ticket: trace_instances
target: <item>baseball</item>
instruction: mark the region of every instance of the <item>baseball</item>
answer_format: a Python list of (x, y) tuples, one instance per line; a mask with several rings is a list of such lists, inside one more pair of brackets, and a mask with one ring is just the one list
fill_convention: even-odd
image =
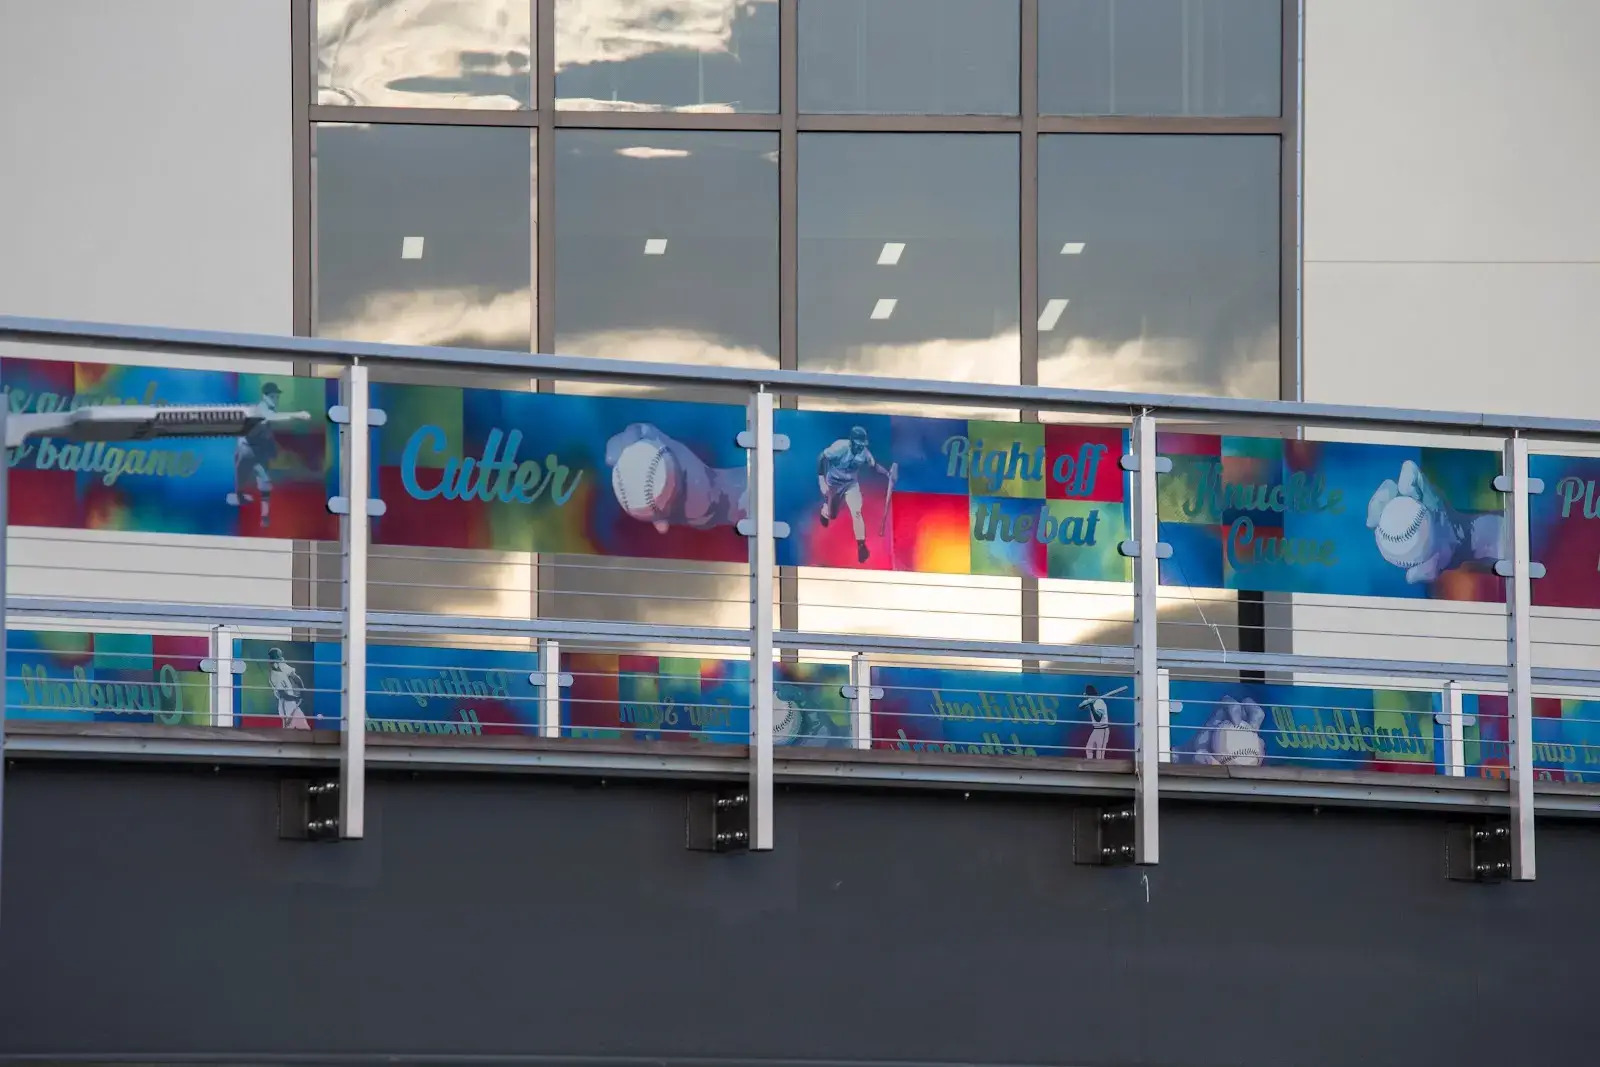
[(1397, 496), (1383, 507), (1375, 532), (1377, 546), (1384, 559), (1395, 566), (1409, 569), (1427, 560), (1434, 552), (1432, 522), (1427, 511), (1419, 501), (1407, 496)]
[(627, 446), (620, 454), (612, 470), (612, 484), (616, 499), (629, 516), (642, 522), (659, 522), (665, 519), (678, 492), (679, 472), (677, 463), (669, 450), (659, 442), (641, 439)]
[(801, 716), (800, 708), (794, 701), (778, 698), (774, 698), (773, 732), (774, 744), (784, 744), (790, 742), (799, 729)]
[(1264, 746), (1258, 731), (1242, 724), (1227, 723), (1217, 728), (1213, 734), (1212, 753), (1219, 764), (1247, 766), (1258, 766), (1264, 761)]

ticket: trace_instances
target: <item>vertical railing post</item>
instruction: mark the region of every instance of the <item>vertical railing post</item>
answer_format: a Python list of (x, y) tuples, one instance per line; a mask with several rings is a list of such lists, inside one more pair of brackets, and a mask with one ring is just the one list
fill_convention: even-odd
[(1158, 667), (1157, 677), (1159, 713), (1158, 734), (1158, 763), (1172, 763), (1171, 722), (1170, 670)]
[(873, 744), (872, 721), (872, 705), (874, 698), (882, 696), (882, 690), (873, 687), (871, 681), (871, 667), (869, 657), (864, 653), (857, 653), (852, 658), (850, 668), (850, 683), (844, 689), (844, 696), (851, 701), (852, 747), (858, 750), (870, 750)]
[(1536, 877), (1534, 803), (1533, 715), (1531, 621), (1531, 582), (1537, 566), (1531, 561), (1529, 503), (1531, 491), (1527, 439), (1517, 435), (1505, 440), (1502, 477), (1496, 479), (1495, 488), (1505, 495), (1505, 535), (1503, 539), (1506, 556), (1494, 568), (1506, 581), (1508, 711), (1511, 743), (1509, 756), (1512, 863), (1512, 879), (1532, 880)]
[(1460, 682), (1448, 681), (1443, 684), (1440, 721), (1444, 727), (1446, 764), (1446, 775), (1452, 777), (1465, 777), (1465, 738), (1464, 693)]
[(236, 685), (235, 681), (236, 661), (233, 654), (235, 635), (234, 629), (226, 625), (212, 626), (209, 637), (210, 683), (211, 708), (210, 725), (217, 727), (231, 727), (235, 725), (234, 710)]
[(752, 850), (771, 850), (774, 838), (773, 731), (774, 689), (774, 604), (773, 587), (775, 568), (774, 479), (774, 395), (764, 390), (751, 395), (747, 415), (747, 433), (742, 438), (749, 453), (747, 502), (750, 513), (743, 529), (749, 539), (751, 620), (750, 675), (749, 846)]
[(1157, 457), (1156, 424), (1147, 412), (1133, 419), (1130, 453), (1122, 458), (1121, 468), (1134, 474), (1130, 492), (1133, 540), (1120, 543), (1119, 552), (1133, 559), (1136, 728), (1135, 862), (1155, 865), (1159, 859), (1159, 751), (1161, 747), (1161, 693), (1158, 666), (1157, 622), (1158, 618), (1159, 558), (1171, 551), (1158, 540), (1157, 477), (1164, 470), (1171, 470), (1171, 461)]
[(341, 477), (344, 505), (341, 523), (341, 546), (343, 562), (342, 674), (343, 722), (339, 786), (340, 812), (339, 827), (341, 838), (364, 837), (367, 668), (367, 616), (370, 474), (370, 404), (367, 367), (357, 364), (344, 369), (341, 388), (345, 419), (341, 453)]
[(540, 639), (538, 646), (538, 666), (537, 683), (540, 689), (539, 714), (540, 736), (547, 738), (559, 738), (561, 734), (561, 691), (564, 683), (560, 667), (561, 662), (560, 643), (554, 639)]

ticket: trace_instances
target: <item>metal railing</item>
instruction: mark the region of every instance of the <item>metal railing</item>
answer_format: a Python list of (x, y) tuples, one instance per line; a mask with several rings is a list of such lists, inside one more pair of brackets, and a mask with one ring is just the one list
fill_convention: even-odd
[[(208, 713), (167, 729), (54, 730), (13, 713), (9, 752), (340, 762), (341, 835), (361, 837), (368, 766), (515, 768), (749, 778), (752, 848), (772, 848), (774, 781), (884, 782), (1134, 794), (1139, 861), (1157, 863), (1159, 793), (1510, 810), (1516, 878), (1535, 876), (1533, 811), (1600, 812), (1580, 773), (1536, 796), (1535, 698), (1600, 698), (1600, 656), (1587, 628), (1600, 614), (1535, 612), (1530, 584), (1540, 568), (1530, 554), (1530, 443), (1590, 446), (1600, 443), (1600, 421), (974, 384), (374, 344), (0, 317), (0, 342), (153, 356), (299, 363), (339, 376), (338, 435), (338, 545), (85, 537), (89, 562), (53, 563), (73, 534), (12, 528), (4, 606), (6, 624), (205, 635)], [(738, 390), (748, 395), (744, 434), (749, 480), (748, 563), (691, 566), (647, 559), (607, 568), (544, 552), (490, 560), (483, 552), (406, 552), (370, 544), (369, 427), (378, 424), (368, 380), (402, 369), (503, 375), (508, 380)], [(1164, 579), (1159, 479), (1171, 463), (1158, 449), (1157, 428), (1217, 434), (1242, 427), (1290, 439), (1326, 432), (1495, 440), (1507, 523), (1503, 605), (1351, 598), (1334, 608), (1288, 598), (1257, 649), (1231, 648), (1218, 620), (1235, 602)], [(1133, 580), (1082, 588), (1045, 579), (915, 576), (779, 566), (773, 472), (784, 443), (774, 416), (791, 397), (804, 406), (883, 404), (981, 409), (1046, 423), (1067, 414), (1127, 428), (1130, 525), (1122, 546)], [(387, 647), (510, 649), (531, 656), (520, 726), (493, 740), (481, 729), (422, 729), (370, 714), (371, 670), (393, 666)], [(133, 573), (139, 553), (177, 552), (195, 575), (214, 554), (221, 584), (232, 553), (256, 551), (284, 567), (262, 602), (161, 595), (163, 575), (121, 597), (52, 594), (51, 571)], [(304, 702), (326, 696), (336, 710), (312, 723), (339, 729), (337, 747), (283, 730), (254, 728), (234, 711), (265, 663), (258, 645), (291, 640), (326, 647), (331, 673), (303, 681)], [(746, 664), (733, 682), (749, 725), (718, 726), (699, 702), (662, 695), (598, 727), (584, 717), (622, 668), (592, 666), (629, 656), (651, 662), (632, 671), (650, 693), (672, 688), (666, 660)], [(1051, 714), (1088, 739), (1065, 751), (976, 728), (972, 740), (930, 739), (918, 723), (965, 691), (1007, 697), (995, 722), (1025, 721), (1031, 701), (1061, 698), (1064, 677), (1088, 695)], [(1325, 690), (1302, 709), (1292, 696), (1261, 716), (1226, 691), (1270, 682)], [(1503, 738), (1479, 732), (1477, 763), (1466, 757), (1470, 694), (1504, 702)], [(827, 693), (809, 724), (795, 726), (782, 686)], [(1394, 746), (1427, 733), (1431, 775), (1382, 773), (1421, 756)], [(1362, 655), (1318, 650), (1322, 635), (1367, 649), (1407, 643), (1424, 654)], [(1226, 758), (1225, 745), (1274, 743), (1287, 754), (1276, 761)], [(1542, 661), (1534, 625), (1548, 622), (1566, 635)], [(978, 680), (916, 674), (930, 667), (992, 671)], [(1389, 734), (1351, 725), (1359, 714), (1384, 714)], [(529, 610), (489, 613), (473, 606), (496, 597)], [(671, 745), (692, 733), (741, 745)], [(807, 625), (855, 612), (871, 625)], [(422, 580), (428, 568), (463, 568), (445, 581)], [(647, 579), (687, 591), (645, 594)], [(466, 606), (415, 611), (453, 596)], [(411, 607), (396, 611), (391, 589), (407, 593)], [(613, 589), (583, 573), (608, 569)], [(1175, 707), (1207, 712), (1180, 723)], [(582, 609), (546, 610), (566, 597)], [(1230, 732), (1248, 721), (1252, 739)]]

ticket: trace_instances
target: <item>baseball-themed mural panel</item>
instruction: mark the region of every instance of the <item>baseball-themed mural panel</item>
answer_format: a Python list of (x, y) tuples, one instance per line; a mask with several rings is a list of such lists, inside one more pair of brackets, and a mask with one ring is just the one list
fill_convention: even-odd
[(1531, 497), (1530, 512), (1531, 559), (1546, 565), (1546, 575), (1531, 584), (1534, 605), (1575, 608), (1600, 608), (1600, 457), (1574, 457), (1555, 455), (1530, 456), (1530, 476), (1543, 480), (1545, 492)]
[[(539, 689), (529, 680), (538, 670), (538, 654), (527, 652), (374, 643), (368, 646), (367, 691), (367, 732), (470, 735), (526, 734), (539, 726)], [(243, 639), (235, 641), (235, 657), (244, 663), (244, 672), (235, 688), (235, 722), (242, 728), (342, 729), (341, 650), (339, 644)]]
[(78, 632), (9, 630), (7, 636), (6, 714), (11, 718), (32, 720), (154, 723), (164, 725), (204, 725), (211, 721), (210, 680), (200, 668), (210, 646), (207, 637)]
[(1477, 601), (1503, 600), (1503, 581), (1493, 573), (1494, 562), (1504, 557), (1504, 500), (1492, 485), (1501, 465), (1500, 453), (1262, 438), (1164, 434), (1158, 439), (1161, 454), (1172, 459), (1172, 471), (1159, 477), (1160, 534), (1174, 551), (1161, 564), (1161, 583), (1194, 587)]
[[(1553, 697), (1534, 697), (1532, 721), (1534, 776), (1537, 781), (1600, 782), (1600, 701)], [(1464, 726), (1466, 769), (1470, 776), (1502, 778), (1509, 774), (1510, 725), (1506, 695), (1468, 694), (1463, 697), (1463, 713), (1469, 725)]]
[(373, 387), (373, 404), (386, 412), (387, 424), (376, 436), (374, 484), (388, 512), (374, 523), (374, 542), (382, 544), (737, 562), (748, 558), (747, 542), (735, 529), (747, 513), (747, 456), (736, 440), (745, 425), (745, 409), (736, 406), (440, 387), (381, 384)]
[(1446, 759), (1442, 729), (1435, 718), (1442, 704), (1437, 692), (1202, 681), (1175, 680), (1170, 683), (1169, 707), (1172, 762), (1206, 765), (1263, 766), (1424, 774), (1442, 773)]
[(1126, 581), (1131, 576), (1130, 563), (1116, 549), (1127, 536), (1126, 476), (1118, 467), (1127, 434), (1115, 428), (784, 410), (777, 412), (776, 429), (790, 440), (775, 462), (775, 518), (789, 524), (792, 534), (777, 545), (779, 564), (925, 572)]
[(167, 533), (310, 539), (336, 539), (337, 519), (327, 508), (328, 498), (337, 493), (338, 442), (326, 409), (336, 401), (337, 383), (329, 379), (10, 358), (2, 364), (10, 412), (48, 413), (96, 405), (242, 404), (255, 406), (264, 419), (246, 435), (236, 438), (196, 438), (77, 442), (46, 437), (30, 439), (10, 455), (10, 521), (13, 525)]
[[(563, 701), (564, 735), (574, 738), (747, 744), (750, 738), (749, 661), (642, 655), (576, 653), (563, 656), (563, 670), (574, 677)], [(849, 747), (851, 736), (849, 705), (841, 690), (849, 682), (849, 670), (844, 665), (781, 663), (775, 665), (774, 704), (774, 745), (804, 747)]]
[(874, 749), (957, 754), (1078, 757), (1094, 760), (1132, 758), (1134, 739), (1134, 680), (1115, 676), (905, 667), (872, 667), (872, 684), (884, 691), (871, 705)]

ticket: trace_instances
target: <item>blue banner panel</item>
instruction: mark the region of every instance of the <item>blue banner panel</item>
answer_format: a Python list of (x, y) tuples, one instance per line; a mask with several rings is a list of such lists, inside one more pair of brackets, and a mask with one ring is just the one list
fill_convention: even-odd
[(1126, 476), (1118, 463), (1126, 448), (1126, 431), (1113, 427), (944, 419), (783, 409), (776, 414), (775, 427), (790, 443), (775, 459), (775, 513), (793, 532), (777, 546), (779, 564), (857, 569), (1127, 581), (1131, 564), (1116, 548), (1127, 536)]
[(326, 501), (337, 493), (339, 448), (326, 410), (336, 400), (336, 381), (290, 376), (9, 358), (2, 364), (11, 412), (48, 413), (94, 405), (257, 404), (263, 412), (304, 417), (262, 425), (243, 437), (74, 442), (46, 437), (31, 439), (11, 454), (10, 521), (14, 525), (143, 532), (330, 540), (338, 538), (338, 519), (329, 512)]
[(884, 691), (873, 703), (872, 742), (877, 749), (982, 755), (1067, 756), (1095, 759), (1130, 759), (1133, 751), (1134, 685), (1132, 678), (1101, 675), (955, 670), (909, 667), (872, 667), (873, 685)]
[[(573, 653), (563, 656), (563, 670), (574, 677), (563, 703), (564, 735), (581, 738), (747, 744), (750, 738), (749, 661), (623, 654)], [(840, 689), (849, 681), (849, 669), (843, 665), (784, 663), (775, 664), (774, 745), (806, 747), (849, 747), (851, 737), (849, 707)]]
[[(1535, 697), (1532, 723), (1534, 774), (1537, 781), (1574, 782), (1600, 782), (1600, 701)], [(1509, 776), (1509, 722), (1506, 695), (1468, 694), (1463, 697), (1463, 714), (1477, 720), (1464, 729), (1466, 772), (1473, 777), (1502, 778)]]
[(1437, 692), (1176, 680), (1169, 685), (1172, 762), (1206, 765), (1266, 766), (1423, 774), (1441, 773), (1447, 763), (1443, 731), (1435, 719), (1442, 703)]
[(373, 387), (373, 404), (386, 412), (387, 422), (375, 435), (373, 487), (388, 509), (374, 524), (374, 544), (717, 561), (744, 561), (749, 543), (734, 528), (747, 514), (747, 455), (736, 443), (747, 417), (739, 406), (381, 383)]
[(1505, 590), (1492, 565), (1504, 556), (1503, 497), (1492, 486), (1502, 464), (1499, 452), (1438, 449), (1264, 438), (1163, 434), (1158, 441), (1160, 453), (1172, 460), (1172, 471), (1159, 477), (1160, 536), (1174, 551), (1161, 565), (1162, 584), (1193, 587), (1474, 601), (1502, 601)]
[[(377, 643), (368, 645), (367, 696), (367, 732), (482, 735), (530, 733), (539, 727), (539, 688), (529, 680), (539, 670), (537, 653)], [(235, 657), (244, 661), (245, 669), (235, 691), (236, 724), (243, 728), (342, 729), (341, 650), (338, 644), (243, 639), (235, 642)]]
[(211, 721), (209, 676), (199, 670), (209, 646), (207, 637), (7, 630), (6, 715), (18, 719), (85, 722), (135, 722), (171, 725), (204, 725)]

